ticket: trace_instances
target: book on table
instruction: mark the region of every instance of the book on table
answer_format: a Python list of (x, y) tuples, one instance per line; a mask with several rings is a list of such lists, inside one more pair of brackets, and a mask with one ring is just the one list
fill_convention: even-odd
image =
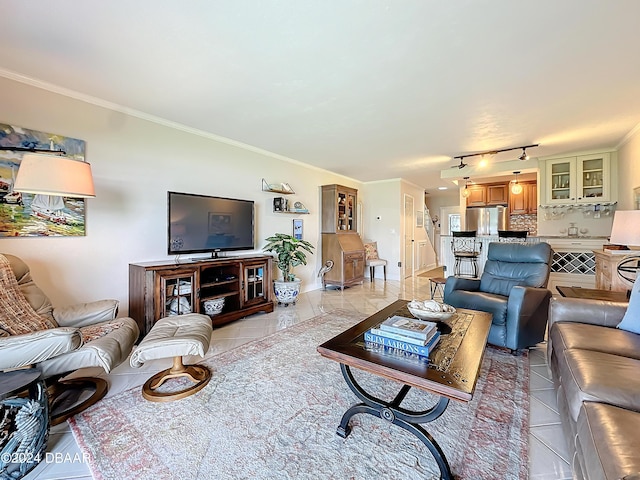
[(440, 339), (440, 332), (436, 330), (427, 343), (423, 345), (412, 343), (405, 340), (372, 333), (373, 328), (364, 333), (365, 344), (374, 344), (383, 347), (386, 352), (388, 348), (391, 352), (390, 353), (404, 352), (410, 354), (418, 355), (424, 357), (428, 357), (430, 353), (437, 344)]
[(382, 330), (403, 335), (407, 337), (415, 338), (426, 341), (437, 327), (435, 322), (426, 321), (394, 315), (381, 323), (378, 328)]
[(419, 345), (423, 346), (427, 344), (431, 339), (438, 331), (435, 327), (430, 331), (425, 339), (410, 337), (400, 333), (397, 333), (382, 329), (377, 326), (369, 330), (372, 334), (390, 338), (407, 342), (412, 344)]

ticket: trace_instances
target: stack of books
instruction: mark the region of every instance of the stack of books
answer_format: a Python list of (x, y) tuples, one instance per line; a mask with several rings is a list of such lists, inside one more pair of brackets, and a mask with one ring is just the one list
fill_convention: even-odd
[(385, 351), (392, 353), (402, 352), (428, 358), (429, 354), (433, 349), (440, 339), (440, 333), (435, 322), (424, 321), (395, 315), (389, 318), (376, 327), (369, 329), (364, 335), (365, 343), (384, 347)]

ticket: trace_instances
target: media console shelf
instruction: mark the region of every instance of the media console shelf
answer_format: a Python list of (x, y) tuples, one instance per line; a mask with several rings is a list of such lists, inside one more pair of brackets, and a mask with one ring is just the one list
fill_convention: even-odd
[(267, 255), (251, 255), (235, 257), (208, 259), (178, 263), (171, 260), (152, 262), (133, 263), (129, 265), (129, 316), (135, 319), (143, 336), (147, 334), (156, 321), (167, 316), (191, 313), (205, 313), (204, 301), (224, 298), (225, 302), (221, 313), (211, 316), (213, 326), (219, 326), (249, 315), (260, 312), (272, 312), (274, 308), (271, 285), (272, 277), (272, 257)]

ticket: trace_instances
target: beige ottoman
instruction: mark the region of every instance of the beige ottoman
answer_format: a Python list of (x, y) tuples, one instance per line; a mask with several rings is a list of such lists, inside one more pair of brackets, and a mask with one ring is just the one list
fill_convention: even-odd
[[(173, 358), (173, 366), (156, 374), (145, 383), (142, 390), (142, 394), (145, 399), (156, 402), (177, 400), (193, 394), (202, 389), (210, 381), (211, 373), (207, 367), (196, 365), (183, 365), (182, 357), (186, 355), (197, 355), (203, 357), (206, 353), (209, 347), (212, 331), (211, 317), (199, 314), (187, 314), (167, 317), (157, 321), (149, 332), (131, 354), (130, 361), (131, 366), (138, 368), (148, 361), (165, 358)], [(195, 384), (176, 392), (159, 392), (155, 391), (167, 380), (179, 377), (186, 377)]]

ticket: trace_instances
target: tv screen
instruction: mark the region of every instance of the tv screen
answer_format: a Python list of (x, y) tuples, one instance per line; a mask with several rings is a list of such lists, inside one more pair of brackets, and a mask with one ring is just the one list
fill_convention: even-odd
[(168, 192), (168, 255), (254, 249), (254, 202), (252, 201), (183, 193), (173, 192)]

